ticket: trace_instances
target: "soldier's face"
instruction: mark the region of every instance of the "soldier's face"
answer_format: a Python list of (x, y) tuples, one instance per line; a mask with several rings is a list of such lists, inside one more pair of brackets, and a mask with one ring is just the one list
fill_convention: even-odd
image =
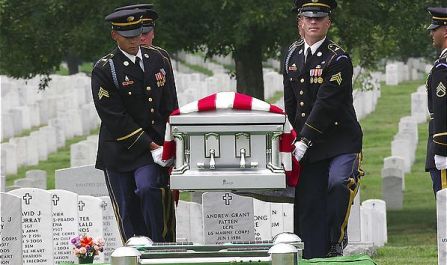
[(305, 37), (305, 39), (308, 44), (312, 44), (322, 39), (326, 36), (328, 31), (331, 24), (331, 22), (328, 16), (324, 17), (307, 17), (303, 16), (301, 19), (301, 23), (298, 24), (302, 27), (301, 31), (302, 31)]
[(432, 37), (434, 47), (438, 49), (442, 49), (447, 48), (447, 26), (441, 26), (429, 32)]
[(151, 31), (146, 33), (143, 33), (141, 36), (141, 44), (144, 45), (151, 46), (152, 44), (152, 43), (154, 36), (154, 30)]
[(141, 35), (138, 35), (134, 37), (125, 37), (121, 35), (115, 31), (112, 31), (112, 37), (117, 43), (120, 48), (124, 51), (130, 54), (135, 55), (138, 53), (140, 42)]

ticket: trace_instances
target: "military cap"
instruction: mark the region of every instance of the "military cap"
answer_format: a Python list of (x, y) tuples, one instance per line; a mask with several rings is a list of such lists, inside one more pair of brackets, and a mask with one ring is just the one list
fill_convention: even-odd
[(332, 12), (330, 11), (334, 9), (338, 6), (335, 0), (294, 0), (295, 8), (292, 10), (299, 12), (300, 15), (308, 17), (323, 17), (327, 16)]
[(429, 30), (433, 30), (441, 26), (447, 26), (447, 7), (428, 7), (427, 9), (430, 14), (431, 14), (432, 18), (432, 19), (431, 23), (427, 29)]
[(133, 9), (129, 10), (121, 10), (115, 11), (104, 18), (107, 21), (112, 23), (112, 29), (116, 31), (121, 35), (125, 37), (134, 37), (140, 35), (142, 32), (142, 16), (144, 11), (140, 9)]
[(134, 4), (136, 5), (132, 5), (120, 7), (115, 9), (115, 11), (124, 10), (139, 9), (144, 11), (142, 18), (143, 29), (143, 33), (145, 33), (149, 32), (153, 30), (155, 25), (154, 21), (158, 19), (158, 13), (154, 10), (153, 9), (153, 5), (151, 4)]

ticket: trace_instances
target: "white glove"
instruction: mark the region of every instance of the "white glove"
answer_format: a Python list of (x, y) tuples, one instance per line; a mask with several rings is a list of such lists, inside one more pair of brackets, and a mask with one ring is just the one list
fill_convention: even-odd
[(163, 147), (159, 147), (159, 148), (152, 150), (151, 151), (152, 156), (155, 163), (163, 167), (167, 167), (172, 165), (173, 161), (173, 159), (172, 158), (168, 160), (163, 160), (162, 157), (163, 151)]
[(447, 158), (446, 156), (442, 156), (436, 155), (434, 157), (436, 168), (439, 170), (443, 170), (447, 169)]
[(296, 142), (295, 143), (295, 151), (294, 149), (293, 154), (297, 160), (299, 162), (303, 157), (308, 148), (308, 145), (306, 144), (301, 140)]

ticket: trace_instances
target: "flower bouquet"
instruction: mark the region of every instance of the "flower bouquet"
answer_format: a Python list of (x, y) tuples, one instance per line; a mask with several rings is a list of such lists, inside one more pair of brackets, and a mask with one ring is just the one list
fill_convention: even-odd
[(73, 250), (73, 254), (79, 258), (79, 264), (84, 264), (93, 263), (94, 256), (98, 254), (103, 251), (104, 245), (104, 240), (102, 239), (95, 240), (91, 237), (86, 235), (81, 235), (71, 239), (71, 243), (74, 245)]

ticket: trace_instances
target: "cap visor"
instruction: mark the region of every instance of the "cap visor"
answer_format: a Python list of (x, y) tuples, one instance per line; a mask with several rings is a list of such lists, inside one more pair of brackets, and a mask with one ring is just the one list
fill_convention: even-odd
[(126, 30), (127, 31), (117, 30), (117, 31), (121, 36), (129, 38), (131, 37), (135, 37), (141, 34), (142, 32), (142, 28), (136, 28), (138, 29)]
[(329, 15), (328, 13), (324, 12), (318, 12), (306, 11), (301, 13), (301, 16), (308, 17), (325, 17)]
[(439, 27), (440, 27), (440, 25), (432, 24), (428, 26), (427, 30), (433, 30)]
[(143, 26), (142, 31), (143, 34), (146, 33), (150, 32), (154, 30), (154, 27), (152, 26)]

